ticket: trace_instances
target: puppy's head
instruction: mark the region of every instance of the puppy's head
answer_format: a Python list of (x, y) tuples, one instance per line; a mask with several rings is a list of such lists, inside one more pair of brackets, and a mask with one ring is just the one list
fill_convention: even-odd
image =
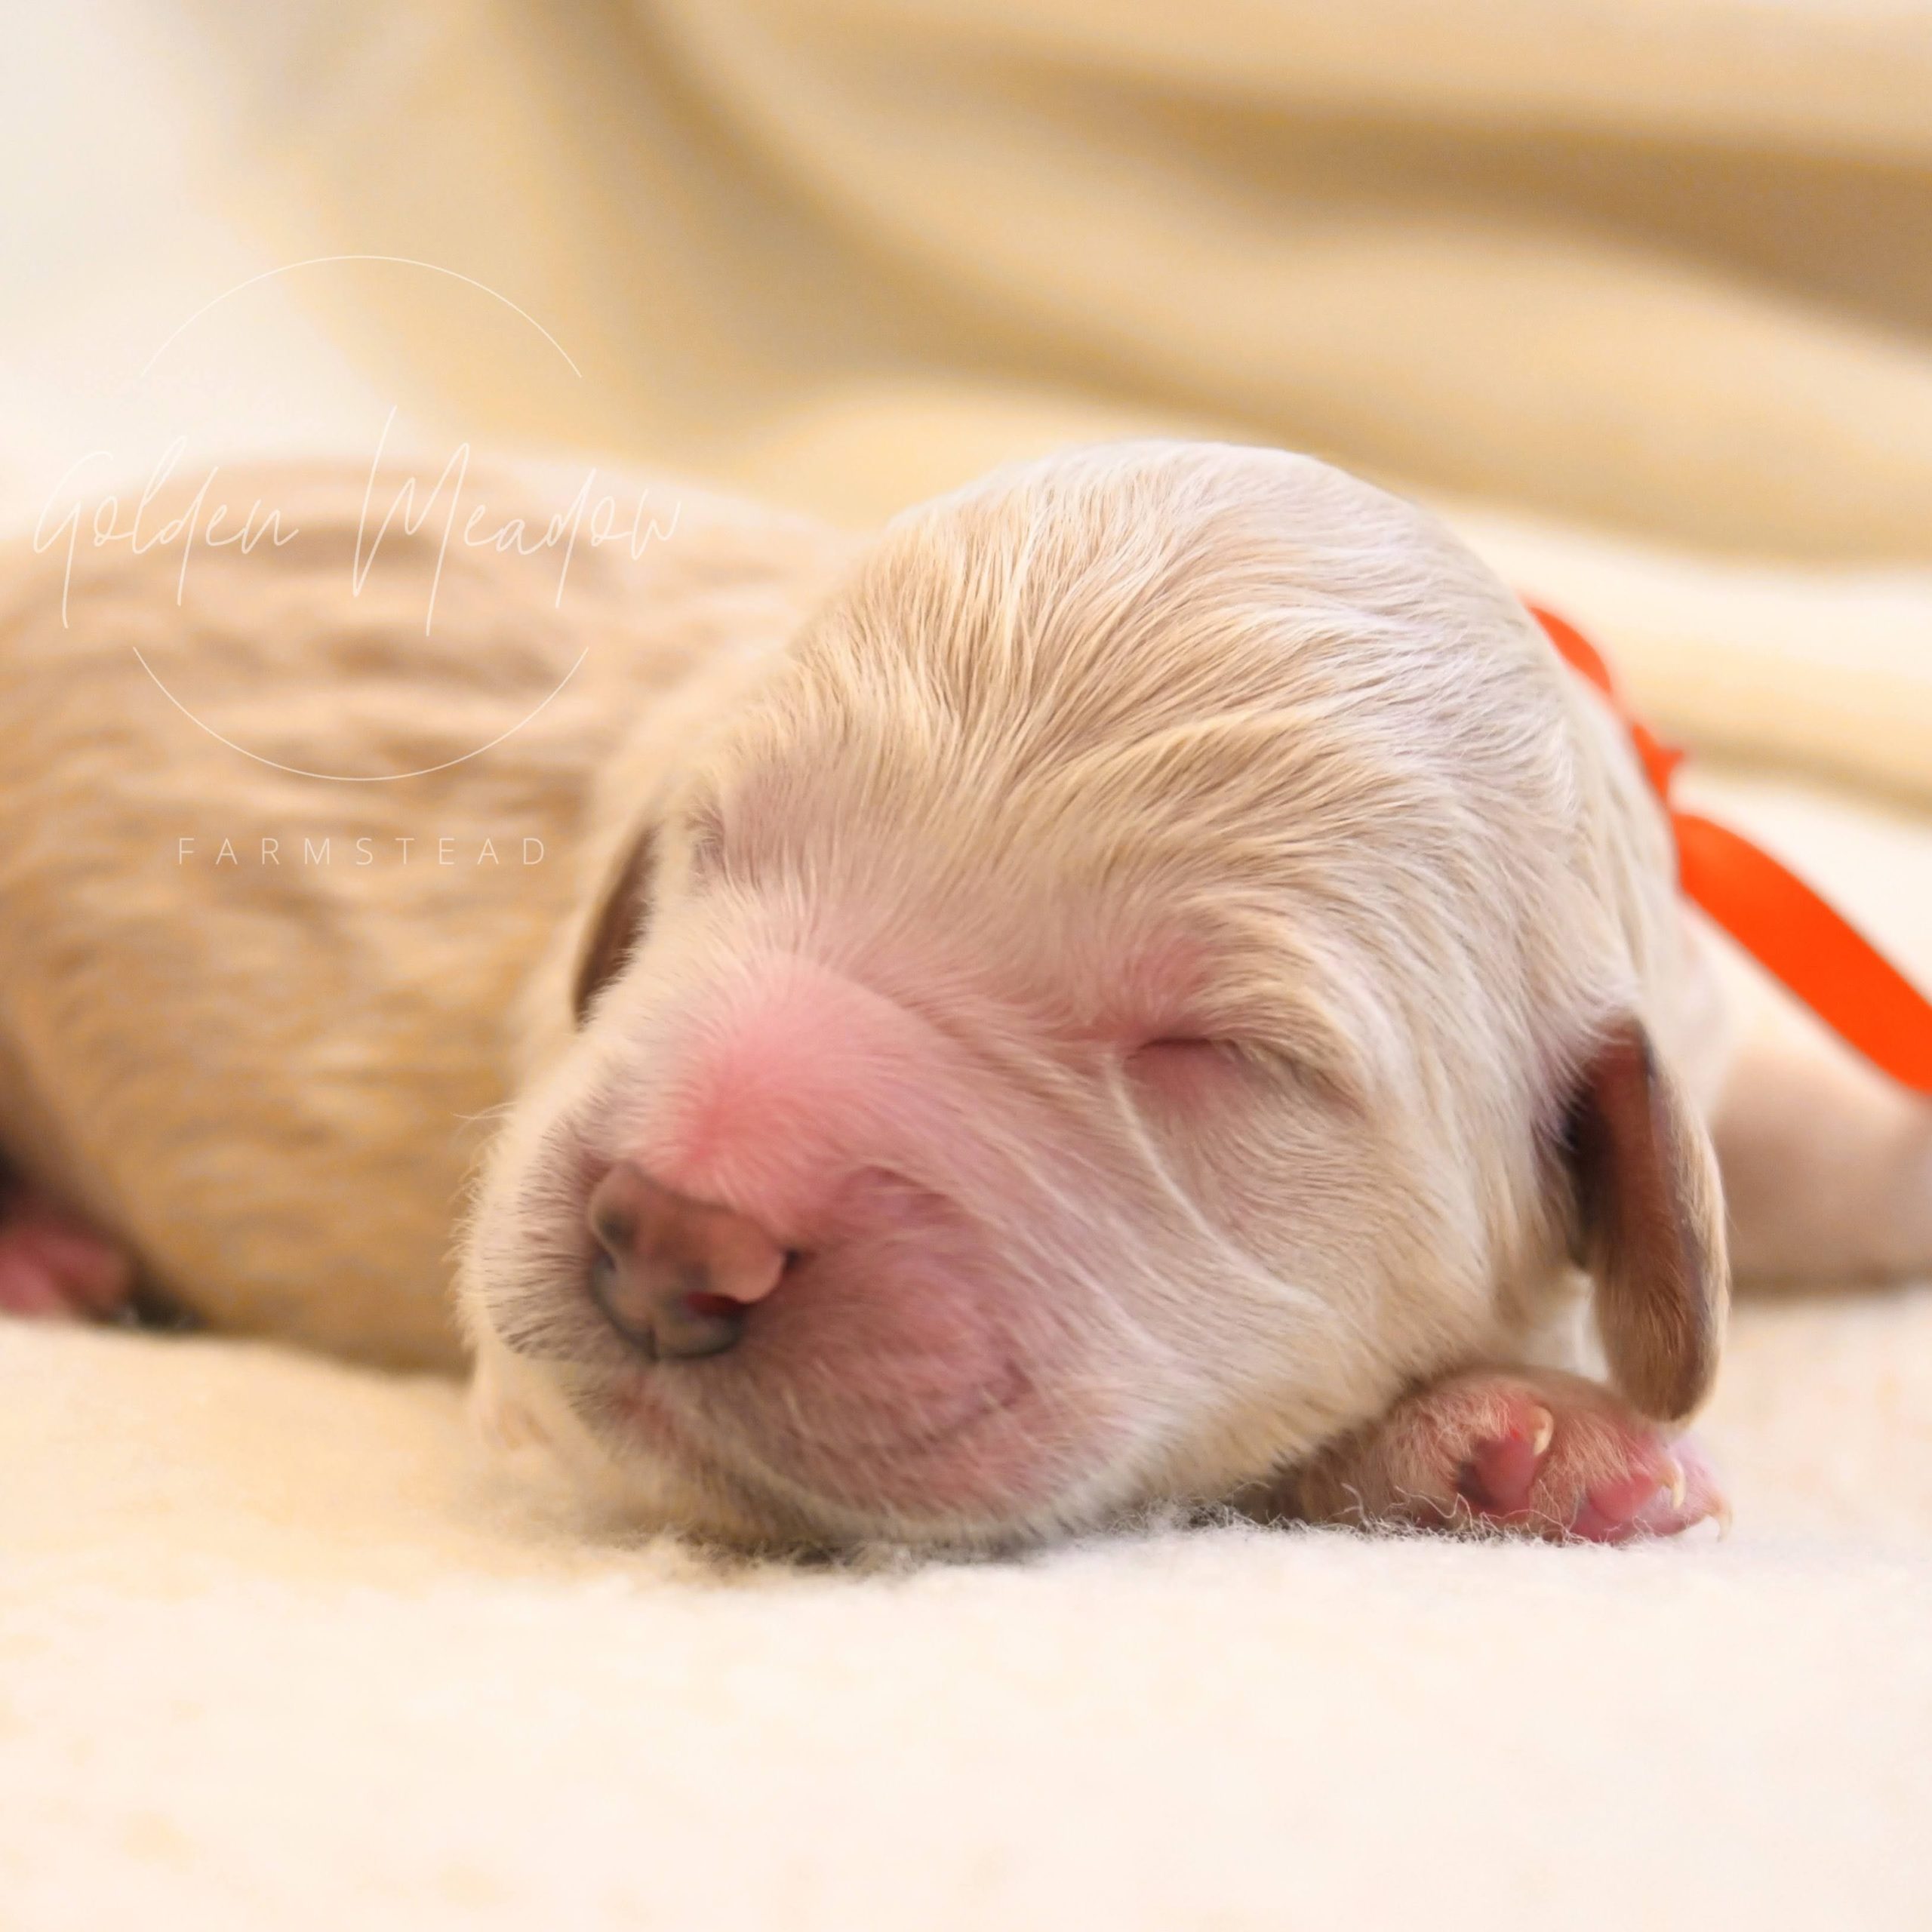
[(1078, 453), (999, 478), (900, 519), (788, 648), (737, 680), (731, 703), (674, 705), (645, 725), (623, 786), (621, 836), (550, 996), (574, 1029), (513, 1114), (492, 1157), (468, 1237), (465, 1297), (481, 1345), (647, 1508), (731, 1535), (994, 1541), (1035, 1536), (1153, 1499), (1226, 1497), (1380, 1408), (1411, 1379), (1515, 1343), (1544, 1315), (1568, 1252), (1597, 1260), (1612, 1365), (1640, 1404), (1675, 1414), (1702, 1392), (1722, 1265), (1705, 1145), (1635, 1020), (1668, 889), (1660, 846), (1585, 748), (1561, 672), (1508, 592), (1434, 523), (1400, 502), (1306, 459), (1222, 448), (1151, 445)]

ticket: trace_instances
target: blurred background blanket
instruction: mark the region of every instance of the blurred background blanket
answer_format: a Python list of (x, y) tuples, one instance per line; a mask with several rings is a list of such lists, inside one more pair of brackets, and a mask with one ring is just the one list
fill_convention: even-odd
[[(1601, 637), (1654, 722), (1706, 754), (1701, 786), (1932, 977), (1932, 13), (1879, 0), (661, 0), (661, 5), (78, 0), (11, 17), (0, 93), (0, 509), (28, 522), (77, 463), (146, 475), (177, 435), (194, 451), (371, 452), (388, 432), (427, 450), (540, 448), (666, 466), (860, 524), (1010, 457), (1094, 435), (1207, 432), (1310, 449), (1434, 502), (1512, 577)], [(1740, 1504), (1730, 1544), (1614, 1555), (1161, 1528), (1016, 1565), (808, 1576), (595, 1538), (549, 1500), (498, 1490), (468, 1462), (454, 1392), (249, 1348), (14, 1329), (0, 1331), (0, 1927), (664, 1926), (1906, 1925), (1931, 1895), (1932, 1288), (1822, 1293), (1746, 1306), (1709, 1432)]]

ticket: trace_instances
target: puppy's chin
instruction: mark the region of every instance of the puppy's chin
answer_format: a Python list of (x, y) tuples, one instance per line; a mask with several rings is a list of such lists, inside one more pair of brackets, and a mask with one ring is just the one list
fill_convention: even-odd
[(832, 1543), (878, 1540), (986, 1546), (1093, 1521), (1109, 1472), (1132, 1458), (1137, 1432), (1128, 1391), (1147, 1380), (1118, 1315), (1091, 1290), (1064, 1283), (1054, 1298), (1027, 1284), (952, 1204), (894, 1183), (848, 1191), (857, 1229), (804, 1260), (753, 1310), (734, 1346), (700, 1359), (654, 1359), (625, 1342), (592, 1306), (584, 1282), (558, 1270), (519, 1296), (506, 1325), (491, 1330), (491, 1351), (500, 1362), (519, 1337), (550, 1338), (497, 1374), (526, 1392), (524, 1405), (582, 1438), (606, 1469), (590, 1484), (632, 1516), (734, 1541)]
[(1115, 1462), (1098, 1445), (1110, 1432), (1100, 1430), (1089, 1457), (1041, 1450), (1035, 1392), (1018, 1386), (980, 1410), (901, 1441), (805, 1448), (811, 1431), (697, 1425), (636, 1379), (592, 1385), (546, 1374), (551, 1422), (541, 1432), (577, 1492), (614, 1526), (670, 1530), (734, 1546), (825, 1550), (880, 1543), (965, 1550), (1014, 1548), (1102, 1522), (1124, 1503), (1109, 1476)]
[(1017, 1367), (993, 1384), (971, 1388), (918, 1416), (801, 1417), (784, 1402), (748, 1405), (740, 1419), (721, 1419), (721, 1396), (702, 1424), (688, 1417), (666, 1421), (661, 1390), (617, 1395), (605, 1404), (598, 1435), (620, 1460), (677, 1472), (688, 1485), (717, 1499), (721, 1515), (755, 1521), (766, 1534), (842, 1543), (873, 1538), (975, 1545), (1025, 1540), (1035, 1524), (1063, 1526), (1083, 1512), (1072, 1504), (1085, 1472), (1109, 1463), (1105, 1423), (1095, 1418), (1084, 1455), (1048, 1434), (1041, 1418), (1048, 1405)]

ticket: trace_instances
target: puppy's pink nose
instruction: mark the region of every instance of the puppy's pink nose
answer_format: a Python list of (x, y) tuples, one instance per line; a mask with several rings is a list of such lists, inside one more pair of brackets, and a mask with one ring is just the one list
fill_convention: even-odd
[(689, 1359), (722, 1352), (737, 1343), (745, 1327), (747, 1309), (775, 1289), (790, 1257), (757, 1223), (730, 1209), (694, 1199), (661, 1186), (632, 1163), (615, 1165), (593, 1190), (589, 1204), (589, 1225), (599, 1249), (591, 1274), (590, 1293), (617, 1332), (653, 1358)]

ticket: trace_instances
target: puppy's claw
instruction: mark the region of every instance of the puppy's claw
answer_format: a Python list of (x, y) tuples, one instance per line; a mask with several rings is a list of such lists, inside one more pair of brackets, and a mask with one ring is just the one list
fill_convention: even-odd
[(1531, 1445), (1533, 1454), (1540, 1460), (1549, 1450), (1554, 1438), (1556, 1424), (1553, 1414), (1546, 1408), (1540, 1408), (1535, 1412), (1536, 1418), (1532, 1426)]
[(1664, 1485), (1669, 1494), (1673, 1510), (1681, 1512), (1684, 1507), (1687, 1492), (1687, 1477), (1681, 1464), (1674, 1456), (1667, 1456), (1665, 1460)]

